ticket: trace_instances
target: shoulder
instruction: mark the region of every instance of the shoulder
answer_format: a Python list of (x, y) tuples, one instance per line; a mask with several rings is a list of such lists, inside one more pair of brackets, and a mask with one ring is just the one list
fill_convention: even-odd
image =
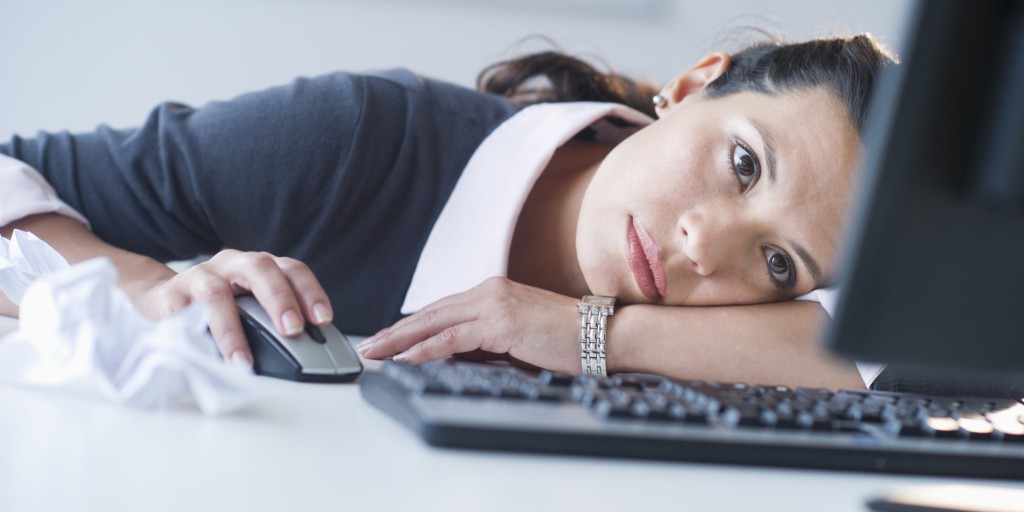
[[(429, 110), (433, 115), (444, 114), (461, 118), (475, 119), (490, 126), (514, 114), (516, 108), (508, 99), (497, 95), (482, 92), (457, 84), (425, 76), (404, 68), (396, 68), (357, 75), (365, 86), (370, 100), (376, 98), (388, 100), (390, 95), (401, 94), (403, 98), (399, 103), (411, 110)], [(390, 97), (393, 102), (397, 99)]]

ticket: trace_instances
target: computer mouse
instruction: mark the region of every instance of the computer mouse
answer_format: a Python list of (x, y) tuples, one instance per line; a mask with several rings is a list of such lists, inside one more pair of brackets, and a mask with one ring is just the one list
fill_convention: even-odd
[(253, 296), (236, 297), (243, 328), (253, 355), (255, 374), (302, 382), (343, 382), (355, 380), (361, 373), (363, 368), (356, 352), (346, 337), (333, 325), (319, 327), (308, 323), (305, 331), (298, 336), (288, 337), (278, 332), (266, 311)]

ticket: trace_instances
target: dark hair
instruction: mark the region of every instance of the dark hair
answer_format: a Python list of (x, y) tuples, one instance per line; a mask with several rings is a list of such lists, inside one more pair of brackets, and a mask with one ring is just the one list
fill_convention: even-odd
[(478, 77), (477, 84), (479, 90), (507, 97), (520, 106), (545, 102), (589, 101), (621, 103), (646, 113), (651, 116), (655, 115), (651, 100), (652, 96), (658, 93), (658, 87), (654, 83), (640, 82), (611, 72), (605, 73), (579, 58), (555, 51), (546, 51), (496, 63), (483, 70)]
[(731, 63), (724, 73), (705, 87), (704, 96), (714, 98), (744, 91), (753, 91), (768, 95), (816, 87), (825, 87), (842, 100), (859, 132), (863, 130), (872, 93), (882, 69), (898, 60), (869, 35), (862, 34), (846, 38), (817, 39), (799, 43), (764, 42), (756, 44), (732, 55)]
[[(721, 97), (738, 92), (749, 91), (772, 94), (812, 87), (827, 87), (843, 101), (858, 130), (862, 132), (871, 95), (881, 70), (897, 60), (870, 35), (862, 34), (844, 38), (817, 39), (800, 43), (783, 43), (776, 41), (757, 43), (731, 55), (731, 63), (726, 72), (708, 85), (703, 93), (710, 97)], [(651, 98), (660, 90), (654, 84), (636, 81), (612, 72), (604, 73), (581, 59), (560, 52), (548, 51), (497, 63), (487, 68), (479, 75), (477, 83), (480, 90), (506, 96), (520, 106), (543, 102), (584, 101), (618, 102), (655, 116)]]

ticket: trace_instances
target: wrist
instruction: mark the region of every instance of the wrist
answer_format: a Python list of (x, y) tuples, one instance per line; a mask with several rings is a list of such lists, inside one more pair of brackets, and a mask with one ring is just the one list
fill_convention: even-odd
[(177, 275), (175, 271), (163, 263), (144, 256), (129, 253), (116, 255), (110, 258), (118, 269), (118, 287), (127, 294), (134, 304), (145, 313), (152, 314), (147, 306), (147, 297), (154, 291), (166, 283)]
[(606, 354), (608, 370), (610, 373), (642, 371), (636, 364), (636, 359), (637, 342), (640, 337), (635, 334), (645, 332), (641, 329), (631, 329), (631, 323), (636, 321), (637, 305), (616, 307), (614, 322), (609, 322), (608, 337), (615, 342), (606, 344)]
[(578, 306), (578, 310), (581, 315), (581, 321), (579, 338), (581, 366), (581, 373), (590, 375), (607, 376), (607, 360), (606, 356), (607, 344), (607, 332), (608, 318), (614, 314), (615, 297), (588, 295), (584, 295)]

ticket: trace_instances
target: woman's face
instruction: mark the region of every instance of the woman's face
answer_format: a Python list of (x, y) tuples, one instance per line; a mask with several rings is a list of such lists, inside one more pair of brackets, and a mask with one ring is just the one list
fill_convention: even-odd
[(619, 144), (603, 161), (585, 192), (577, 228), (577, 255), (585, 280), (593, 293), (616, 296), (624, 301), (682, 305), (747, 304), (792, 298), (824, 285), (834, 272), (840, 229), (860, 149), (859, 137), (840, 100), (824, 89), (809, 89), (770, 96), (748, 91), (710, 100), (696, 93), (669, 107), (659, 120)]

